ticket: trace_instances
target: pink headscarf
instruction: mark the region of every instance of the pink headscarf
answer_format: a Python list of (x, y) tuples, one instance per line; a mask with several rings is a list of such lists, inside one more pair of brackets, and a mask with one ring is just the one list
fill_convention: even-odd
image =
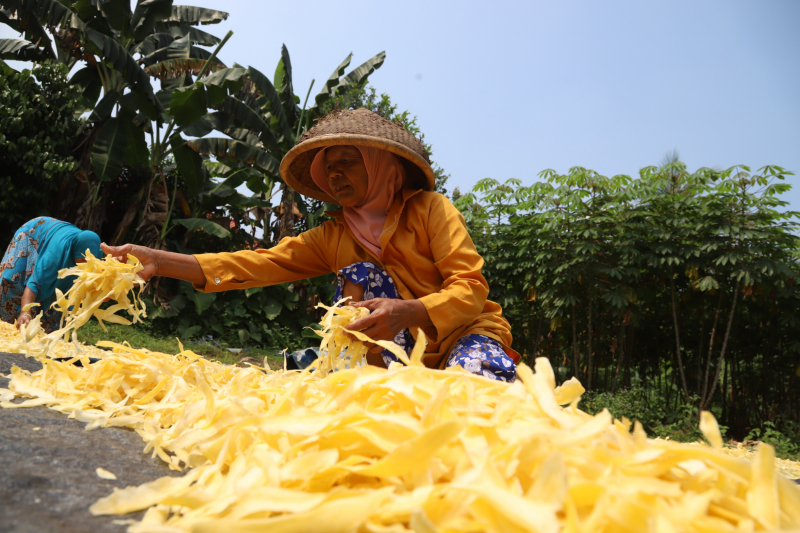
[[(365, 247), (371, 251), (382, 261), (383, 257), (380, 242), (380, 236), (396, 193), (402, 189), (406, 174), (404, 168), (395, 155), (390, 152), (376, 148), (356, 146), (363, 156), (369, 179), (367, 193), (362, 204), (355, 207), (343, 207), (345, 221), (355, 236)], [(333, 198), (336, 198), (328, 182), (328, 175), (325, 165), (325, 147), (316, 154), (310, 170), (313, 181), (326, 193)]]

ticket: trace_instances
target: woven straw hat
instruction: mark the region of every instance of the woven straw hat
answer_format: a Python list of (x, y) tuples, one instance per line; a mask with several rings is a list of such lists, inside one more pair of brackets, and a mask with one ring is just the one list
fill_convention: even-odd
[(430, 164), (427, 153), (421, 141), (402, 127), (364, 108), (360, 108), (325, 117), (303, 135), (282, 160), (280, 168), (281, 175), (287, 184), (295, 190), (312, 198), (335, 204), (338, 202), (321, 190), (312, 179), (310, 171), (313, 160), (320, 149), (335, 145), (350, 145), (377, 148), (389, 151), (398, 156), (406, 171), (408, 180), (405, 186), (413, 189), (433, 190), (435, 176)]

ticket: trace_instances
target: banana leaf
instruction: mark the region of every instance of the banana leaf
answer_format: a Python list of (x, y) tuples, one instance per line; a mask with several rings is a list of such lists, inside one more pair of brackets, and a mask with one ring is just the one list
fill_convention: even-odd
[(24, 30), (24, 35), (26, 40), (32, 43), (36, 43), (37, 48), (41, 47), (42, 53), (47, 57), (53, 59), (57, 59), (52, 47), (52, 42), (49, 35), (45, 30), (40, 21), (40, 15), (47, 17), (50, 11), (51, 0), (42, 0), (37, 2), (21, 2), (17, 11), (17, 17), (19, 28)]
[(275, 87), (265, 75), (253, 67), (247, 69), (246, 77), (251, 80), (262, 96), (266, 99), (264, 103), (268, 103), (271, 114), (275, 124), (271, 121), (270, 125), (278, 131), (284, 138), (286, 143), (293, 144), (293, 133), (286, 115), (283, 109), (281, 98)]
[(134, 54), (138, 53), (144, 56), (150, 55), (152, 53), (169, 45), (175, 41), (175, 37), (167, 33), (157, 33), (148, 36), (138, 44), (130, 51)]
[(94, 172), (100, 181), (108, 181), (118, 176), (122, 169), (124, 156), (127, 144), (127, 136), (125, 126), (121, 118), (114, 117), (107, 120), (98, 133), (92, 149), (91, 161)]
[(70, 84), (79, 86), (83, 88), (84, 107), (87, 111), (92, 110), (97, 102), (102, 89), (102, 83), (98, 73), (97, 68), (88, 66), (77, 71), (70, 80)]
[[(205, 61), (211, 57), (211, 52), (201, 48), (191, 45), (188, 33), (187, 35), (179, 39), (175, 40), (168, 45), (140, 59), (140, 61), (146, 68), (156, 63), (176, 59), (201, 59)], [(224, 67), (221, 62), (217, 60), (218, 63)]]
[(258, 207), (263, 208), (270, 207), (269, 203), (255, 196), (247, 196), (236, 193), (230, 196), (226, 196), (224, 204), (227, 206), (235, 206), (241, 208), (245, 208)]
[(131, 19), (133, 14), (131, 10), (131, 4), (129, 0), (104, 0), (100, 1), (93, 1), (111, 28), (115, 30), (122, 36), (128, 36), (131, 31)]
[(358, 86), (364, 83), (372, 73), (383, 65), (386, 56), (385, 52), (381, 52), (357, 67), (339, 81), (339, 78), (350, 61), (352, 54), (345, 60), (329, 78), (321, 91), (315, 98), (315, 105), (309, 109), (304, 120), (306, 128), (310, 127), (313, 119), (320, 117), (320, 106), (336, 94), (345, 91), (349, 88)]
[[(287, 120), (289, 124), (295, 124), (300, 115), (300, 110), (295, 99), (293, 84), (291, 62), (288, 50), (284, 43), (281, 49), (281, 59), (278, 64), (275, 72), (274, 81), (274, 85), (279, 94), (281, 104)], [(294, 139), (290, 136), (286, 138), (290, 141), (289, 142), (293, 143)]]
[(319, 107), (332, 97), (335, 91), (335, 88), (339, 85), (340, 79), (344, 74), (352, 59), (353, 55), (351, 52), (329, 77), (320, 91), (315, 97), (315, 105), (311, 107), (308, 111), (310, 113), (318, 114)]
[(219, 159), (227, 158), (244, 163), (248, 165), (252, 165), (266, 173), (270, 174), (275, 177), (279, 177), (279, 161), (267, 152), (255, 146), (236, 140), (221, 138), (202, 138), (189, 141), (188, 146), (197, 152), (209, 155), (213, 155)]
[(178, 133), (169, 138), (178, 171), (186, 184), (188, 189), (186, 192), (195, 199), (202, 191), (208, 176), (203, 165), (201, 156), (190, 148), (187, 143)]
[(126, 148), (123, 157), (128, 166), (144, 166), (149, 164), (149, 150), (146, 141), (145, 132), (142, 128), (138, 127), (135, 120), (136, 116), (136, 112), (128, 107), (121, 107), (119, 115), (125, 128), (125, 132), (127, 140)]
[(112, 90), (105, 94), (101, 100), (97, 104), (87, 120), (87, 123), (94, 123), (101, 122), (108, 118), (113, 110), (114, 106), (119, 100), (121, 96), (117, 91)]
[(248, 106), (241, 101), (233, 97), (228, 97), (217, 108), (219, 112), (228, 115), (231, 119), (233, 123), (240, 127), (244, 127), (254, 133), (265, 146), (271, 148), (278, 149), (278, 140), (268, 123), (264, 121), (257, 111)]
[(177, 219), (175, 222), (187, 228), (188, 230), (193, 231), (201, 229), (211, 235), (221, 238), (226, 238), (230, 237), (230, 232), (221, 226), (209, 220), (196, 218), (187, 218), (185, 219)]
[(187, 126), (197, 122), (207, 113), (207, 104), (204, 84), (198, 83), (185, 87), (181, 87), (172, 91), (171, 100), (169, 106), (169, 112), (178, 126)]
[[(0, 9), (0, 23), (5, 24), (20, 34), (22, 31), (19, 26), (19, 21), (16, 16), (12, 14), (12, 11), (5, 9)], [(0, 2), (0, 7), (4, 3)]]
[(202, 116), (199, 120), (183, 129), (182, 132), (186, 135), (193, 137), (202, 137), (209, 134), (215, 130), (222, 132), (229, 129), (234, 129), (235, 125), (232, 120), (228, 115), (217, 113), (211, 113)]
[(229, 93), (232, 94), (241, 90), (244, 85), (244, 77), (247, 73), (247, 69), (234, 64), (234, 67), (221, 69), (208, 76), (202, 80), (203, 84), (208, 87), (209, 91), (210, 102), (214, 105), (221, 103), (226, 98)]
[(132, 31), (136, 40), (142, 40), (153, 33), (156, 29), (156, 22), (170, 17), (172, 12), (173, 0), (138, 0), (137, 5), (132, 16), (131, 21)]
[[(292, 132), (283, 110), (281, 98), (271, 81), (263, 73), (252, 67), (246, 69), (240, 66), (222, 69), (202, 80), (203, 84), (208, 87), (209, 100), (212, 105), (222, 103), (220, 111), (228, 114), (237, 126), (247, 128), (257, 134), (264, 145), (270, 148), (277, 148), (280, 135), (291, 142)], [(249, 94), (257, 96), (260, 107), (266, 107), (266, 110), (256, 110), (241, 101)], [(271, 116), (263, 113), (267, 110), (271, 112)], [(269, 123), (264, 120), (268, 117), (271, 119)], [(251, 84), (244, 84), (247, 79)], [(228, 96), (234, 94), (239, 98)], [(273, 128), (278, 128), (277, 134)]]
[(146, 72), (140, 68), (137, 62), (125, 48), (113, 38), (102, 34), (91, 29), (87, 29), (87, 35), (92, 44), (99, 49), (102, 60), (114, 69), (123, 74), (125, 80), (132, 89), (140, 92), (152, 103), (158, 108), (160, 105), (154, 95), (150, 79)]
[(141, 53), (144, 57), (156, 51), (167, 46), (176, 40), (187, 36), (190, 43), (196, 45), (209, 46), (213, 46), (219, 43), (220, 39), (208, 33), (193, 27), (185, 26), (167, 28), (162, 32), (150, 35), (137, 45), (133, 50), (134, 53)]
[(38, 49), (34, 44), (24, 40), (18, 39), (0, 39), (0, 58), (7, 60), (32, 61), (47, 59), (47, 53), (43, 50)]
[(242, 128), (232, 128), (221, 132), (236, 140), (252, 145), (260, 149), (264, 149), (265, 148), (257, 136), (253, 134), (250, 130)]
[(215, 46), (222, 40), (211, 34), (194, 27), (188, 26), (171, 26), (164, 29), (163, 32), (172, 36), (176, 39), (189, 35), (189, 40), (192, 44), (204, 46)]
[(339, 86), (339, 87), (347, 85), (359, 85), (364, 81), (377, 69), (381, 67), (385, 60), (386, 55), (384, 51), (374, 56), (352, 71), (343, 79)]
[(249, 172), (256, 172), (252, 169), (248, 168), (240, 168), (242, 169), (231, 170), (230, 174), (212, 190), (207, 193), (211, 195), (222, 196), (226, 193), (233, 191), (247, 180)]
[(171, 15), (167, 18), (157, 23), (156, 28), (160, 30), (170, 26), (191, 26), (215, 24), (219, 23), (228, 18), (229, 14), (225, 12), (193, 6), (173, 5)]

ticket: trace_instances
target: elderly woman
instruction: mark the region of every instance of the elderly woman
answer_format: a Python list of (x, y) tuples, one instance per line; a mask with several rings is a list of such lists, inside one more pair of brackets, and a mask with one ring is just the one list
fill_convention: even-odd
[(83, 231), (71, 224), (48, 217), (39, 217), (28, 222), (17, 231), (0, 264), (0, 319), (9, 323), (16, 323), (17, 328), (29, 322), (38, 310), (26, 311), (21, 310), (28, 304), (39, 303), (43, 312), (42, 326), (48, 333), (58, 328), (60, 315), (49, 307), (55, 301), (56, 288), (66, 293), (72, 285), (74, 277), (58, 279), (59, 270), (73, 267), (80, 262), (85, 262), (84, 256), (87, 250), (97, 256), (102, 256), (99, 236), (91, 231)]
[[(350, 325), (375, 340), (393, 340), (410, 352), (419, 327), (423, 329), (428, 344), (423, 361), (428, 367), (437, 368), (460, 365), (469, 371), (495, 380), (514, 381), (518, 355), (510, 349), (512, 337), (499, 305), (487, 299), (489, 287), (481, 272), (483, 261), (470, 238), (461, 214), (443, 195), (432, 192), (435, 178), (422, 143), (405, 129), (363, 108), (328, 117), (305, 133), (281, 162), (281, 175), (288, 185), (307, 196), (342, 206), (340, 210), (328, 213), (333, 219), (296, 237), (286, 238), (271, 249), (188, 256), (128, 245), (104, 250), (117, 256), (131, 253), (144, 263), (143, 277), (158, 275), (191, 281), (198, 290), (209, 292), (256, 287), (295, 281), (333, 272), (338, 274), (337, 298), (350, 296), (355, 306), (368, 308), (372, 313)], [(370, 364), (385, 365), (397, 360), (392, 354), (373, 345)]]

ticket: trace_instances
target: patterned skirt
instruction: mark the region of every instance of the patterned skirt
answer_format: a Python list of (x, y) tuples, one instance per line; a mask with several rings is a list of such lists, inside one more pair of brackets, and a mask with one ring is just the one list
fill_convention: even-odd
[[(453, 347), (446, 362), (447, 367), (458, 365), (470, 372), (496, 380), (512, 382), (516, 379), (516, 366), (498, 341), (483, 335), (469, 334), (460, 338)], [(335, 293), (334, 302), (342, 298), (345, 280), (360, 285), (364, 288), (363, 301), (375, 298), (384, 298), (401, 299), (390, 275), (378, 265), (370, 262), (359, 262), (344, 268), (337, 275), (338, 286)], [(404, 329), (395, 336), (394, 342), (410, 353), (415, 341), (408, 330)], [(395, 355), (385, 349), (381, 354), (387, 366), (393, 362), (400, 362)]]
[[(38, 255), (37, 249), (38, 244), (33, 237), (35, 226), (41, 219), (33, 219), (20, 228), (9, 245), (0, 264), (0, 320), (9, 323), (15, 323), (21, 311), (21, 299), (28, 280), (32, 274)], [(45, 311), (41, 322), (42, 328), (49, 333), (58, 328), (61, 314), (51, 309)], [(39, 312), (39, 308), (35, 308), (31, 311), (34, 315)]]

